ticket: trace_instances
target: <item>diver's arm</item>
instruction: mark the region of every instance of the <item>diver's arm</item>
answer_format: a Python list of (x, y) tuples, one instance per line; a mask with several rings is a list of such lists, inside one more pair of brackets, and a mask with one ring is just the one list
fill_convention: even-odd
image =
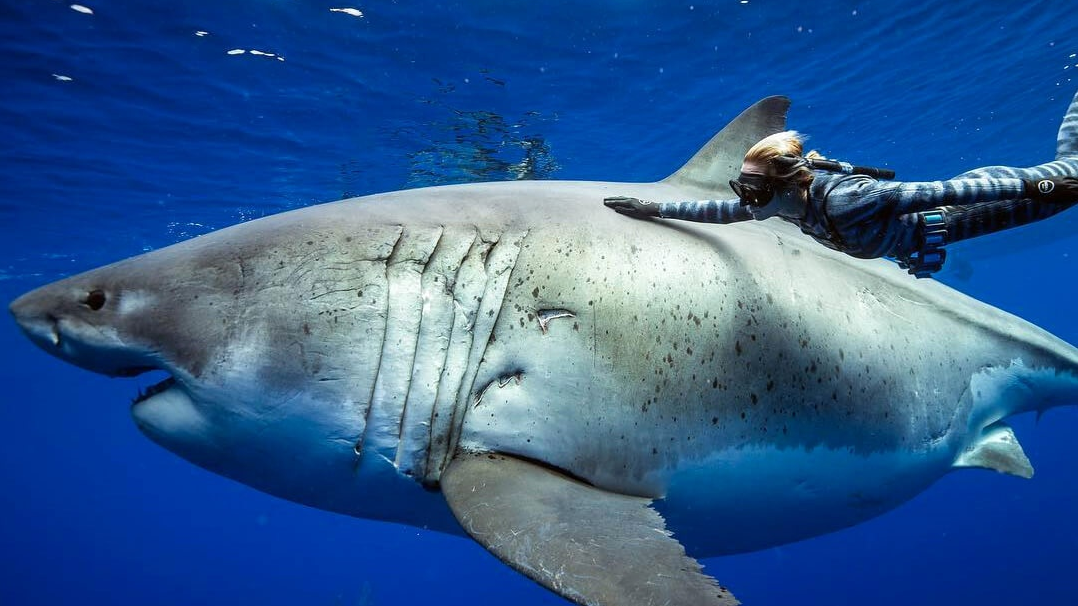
[(730, 223), (752, 219), (752, 215), (747, 208), (742, 206), (738, 200), (708, 200), (673, 202), (654, 202), (630, 197), (619, 196), (604, 198), (604, 204), (619, 213), (638, 219), (654, 217), (713, 223)]
[(754, 219), (747, 206), (742, 206), (737, 198), (731, 200), (702, 200), (696, 201), (662, 202), (658, 204), (659, 216), (663, 218), (675, 219), (699, 222), (726, 224)]

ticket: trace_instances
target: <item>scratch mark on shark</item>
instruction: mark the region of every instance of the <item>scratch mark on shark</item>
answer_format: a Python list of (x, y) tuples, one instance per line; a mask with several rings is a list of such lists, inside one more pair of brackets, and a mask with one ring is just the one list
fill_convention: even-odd
[(574, 313), (565, 309), (547, 309), (536, 311), (536, 315), (542, 334), (547, 334), (549, 322), (555, 319), (562, 318), (572, 318), (576, 317)]

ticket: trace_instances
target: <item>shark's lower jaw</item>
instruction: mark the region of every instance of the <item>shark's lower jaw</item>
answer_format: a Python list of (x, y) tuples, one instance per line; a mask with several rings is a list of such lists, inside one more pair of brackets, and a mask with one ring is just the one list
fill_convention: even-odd
[(185, 388), (182, 382), (172, 375), (155, 384), (142, 390), (132, 403), (129, 409), (134, 420), (140, 431), (165, 448), (205, 466), (205, 441), (209, 428), (202, 411)]
[(157, 383), (152, 385), (144, 390), (140, 389), (137, 397), (133, 399), (132, 406), (138, 405), (178, 385), (175, 377), (170, 376)]

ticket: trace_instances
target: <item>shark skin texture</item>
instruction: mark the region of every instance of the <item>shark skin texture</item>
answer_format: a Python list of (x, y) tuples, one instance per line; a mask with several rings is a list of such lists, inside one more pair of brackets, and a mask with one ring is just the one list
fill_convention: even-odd
[(1005, 420), (1012, 415), (1078, 403), (1078, 350), (1040, 328), (931, 280), (915, 280), (889, 261), (855, 259), (821, 246), (779, 219), (722, 226), (628, 219), (602, 206), (604, 196), (624, 195), (654, 200), (724, 198), (745, 150), (759, 138), (784, 129), (789, 99), (770, 96), (743, 112), (676, 173), (656, 183), (542, 181), (468, 184), (391, 192), (318, 205), (244, 223), (40, 287), (11, 303), (11, 313), (32, 342), (56, 357), (91, 371), (119, 377), (160, 369), (171, 375), (132, 404), (133, 419), (150, 439), (197, 465), (279, 497), (325, 510), (470, 536), (507, 564), (572, 602), (605, 606), (660, 604), (732, 605), (735, 597), (702, 571), (695, 558), (751, 551), (817, 536), (859, 523), (901, 505), (953, 469), (976, 467), (1030, 478), (1033, 469)]

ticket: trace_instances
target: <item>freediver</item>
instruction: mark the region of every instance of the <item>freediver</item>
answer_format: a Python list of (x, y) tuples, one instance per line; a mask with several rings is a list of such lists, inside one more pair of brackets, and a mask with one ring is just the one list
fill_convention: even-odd
[(604, 205), (630, 217), (675, 219), (722, 224), (777, 216), (800, 227), (802, 231), (828, 247), (859, 258), (893, 257), (913, 275), (924, 278), (941, 269), (946, 257), (945, 245), (1039, 221), (1072, 207), (1078, 200), (1078, 94), (1074, 96), (1058, 132), (1056, 160), (1029, 168), (994, 166), (972, 170), (945, 181), (913, 182), (888, 181), (894, 178), (894, 171), (828, 160), (814, 151), (804, 154), (801, 134), (784, 130), (760, 140), (745, 154), (738, 178), (729, 182), (735, 199), (656, 202), (621, 196), (604, 198)]

